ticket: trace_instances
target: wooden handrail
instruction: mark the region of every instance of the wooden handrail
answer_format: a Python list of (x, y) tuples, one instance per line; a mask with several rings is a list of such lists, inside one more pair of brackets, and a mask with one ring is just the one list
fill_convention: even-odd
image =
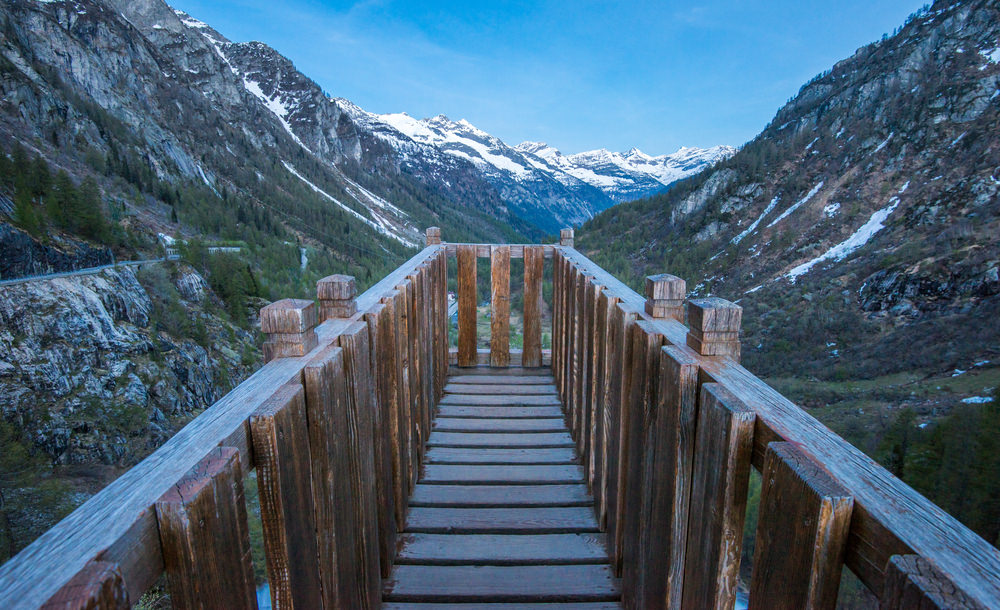
[[(249, 420), (284, 386), (303, 383), (303, 373), (307, 366), (325, 351), (337, 348), (341, 338), (384, 302), (398, 301), (399, 287), (410, 284), (410, 277), (426, 282), (432, 269), (440, 278), (435, 283), (434, 324), (443, 328), (446, 312), (443, 277), (444, 246), (428, 246), (357, 298), (357, 312), (352, 317), (329, 319), (316, 327), (317, 346), (305, 356), (278, 358), (266, 364), (177, 433), (161, 447), (71, 513), (0, 568), (0, 608), (39, 608), (84, 569), (98, 561), (115, 567), (133, 603), (157, 580), (165, 568), (154, 504), (215, 447), (231, 447), (237, 451), (242, 472), (249, 472), (254, 466)], [(427, 387), (426, 394), (442, 391), (447, 336), (437, 333), (433, 343), (421, 334), (422, 345), (412, 344), (412, 358), (424, 357), (429, 365), (433, 352), (438, 354), (437, 370), (412, 367), (427, 376), (419, 382)], [(429, 328), (432, 299), (428, 298), (420, 315)], [(396, 339), (405, 341), (411, 333), (397, 327)], [(415, 477), (416, 462), (407, 464)], [(430, 389), (432, 374), (438, 387)], [(410, 403), (396, 400), (395, 408)], [(415, 456), (423, 450), (418, 447), (413, 450)], [(401, 367), (395, 378), (404, 375)], [(402, 420), (411, 418), (395, 413)]]
[[(971, 600), (986, 607), (1000, 607), (1000, 551), (746, 370), (731, 356), (706, 356), (689, 346), (713, 340), (702, 352), (739, 355), (729, 342), (731, 333), (708, 328), (699, 336), (677, 319), (655, 317), (646, 312), (646, 300), (570, 246), (559, 246), (555, 252), (555, 306), (553, 369), (571, 421), (595, 421), (589, 433), (596, 443), (587, 473), (600, 511), (608, 511), (609, 542), (619, 530), (616, 523), (630, 518), (615, 511), (643, 512), (613, 501), (633, 485), (654, 488), (641, 491), (641, 506), (682, 511), (646, 521), (624, 545), (640, 545), (623, 553), (625, 557), (651, 557), (643, 551), (652, 536), (662, 535), (650, 527), (687, 528), (684, 503), (676, 495), (688, 493), (697, 444), (691, 439), (694, 429), (685, 428), (691, 416), (676, 414), (693, 391), (700, 395), (712, 384), (724, 390), (735, 408), (749, 409), (754, 419), (750, 463), (761, 471), (770, 443), (787, 441), (803, 453), (832, 483), (847, 491), (854, 502), (842, 560), (874, 594), (885, 599), (884, 589), (900, 590), (899, 581), (885, 581), (891, 557), (914, 554), (933, 564), (936, 576), (950, 582)], [(658, 590), (668, 598), (644, 599), (634, 586), (666, 578), (675, 589), (699, 586), (699, 575), (675, 573), (679, 567), (663, 560), (658, 574), (649, 574), (650, 565), (623, 564), (626, 605), (662, 607), (679, 592)], [(629, 472), (628, 444), (636, 442), (661, 442), (668, 441), (657, 450), (675, 453), (672, 457), (649, 453), (657, 448), (647, 445), (640, 457), (675, 469), (667, 481), (638, 477), (620, 482), (605, 470), (614, 464), (618, 473)], [(648, 419), (624, 428), (622, 415), (647, 418), (651, 409), (676, 429), (658, 432)], [(634, 354), (648, 345), (660, 345), (664, 369)], [(580, 360), (581, 332), (591, 335), (594, 350), (609, 356)], [(591, 403), (579, 396), (576, 386), (580, 379), (591, 379), (596, 386)], [(676, 375), (688, 380), (696, 366), (698, 386), (683, 391)], [(580, 279), (602, 287), (598, 296), (578, 290)], [(658, 548), (674, 560), (685, 553), (675, 545)], [(624, 331), (648, 337), (628, 344), (619, 339)], [(630, 392), (636, 383), (653, 388), (652, 394)], [(629, 438), (628, 429), (652, 433), (644, 439)], [(666, 496), (656, 496), (658, 483), (667, 483)], [(691, 584), (674, 582), (679, 578), (691, 579)], [(783, 518), (761, 514), (761, 520)]]

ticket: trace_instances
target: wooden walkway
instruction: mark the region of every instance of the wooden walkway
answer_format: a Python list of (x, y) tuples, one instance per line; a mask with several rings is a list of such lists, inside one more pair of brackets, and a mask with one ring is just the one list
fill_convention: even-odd
[(452, 370), (434, 423), (420, 479), (412, 495), (406, 526), (399, 539), (399, 552), (390, 578), (383, 583), (386, 608), (466, 608), (507, 604), (525, 607), (619, 608), (620, 589), (608, 563), (604, 534), (599, 532), (578, 456), (564, 419), (550, 369), (494, 369), (480, 367)]

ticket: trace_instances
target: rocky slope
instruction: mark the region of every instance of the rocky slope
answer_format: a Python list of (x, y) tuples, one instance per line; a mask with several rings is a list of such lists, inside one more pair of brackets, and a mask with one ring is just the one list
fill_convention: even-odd
[[(255, 334), (217, 314), (224, 308), (199, 274), (184, 264), (172, 263), (103, 271), (97, 274), (28, 282), (0, 288), (0, 426), (7, 456), (0, 458), (1, 529), (0, 559), (29, 542), (64, 512), (87, 497), (118, 472), (143, 458), (252, 371), (260, 361)], [(11, 457), (22, 451), (26, 457), (12, 464)]]

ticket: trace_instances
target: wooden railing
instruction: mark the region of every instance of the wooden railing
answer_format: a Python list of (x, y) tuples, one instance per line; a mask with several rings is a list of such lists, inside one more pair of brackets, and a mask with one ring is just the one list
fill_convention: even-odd
[[(645, 298), (636, 294), (573, 248), (572, 230), (564, 230), (559, 245), (441, 244), (440, 231), (431, 228), (426, 248), (359, 297), (350, 276), (330, 276), (317, 285), (318, 309), (313, 301), (280, 300), (261, 311), (267, 364), (158, 449), (0, 568), (0, 608), (125, 608), (166, 573), (174, 607), (256, 608), (243, 483), (244, 473), (257, 470), (271, 598), (275, 608), (372, 608), (380, 606), (380, 579), (389, 574), (438, 399), (442, 396), (449, 365), (551, 366), (618, 575), (626, 607), (726, 608), (735, 602), (750, 469), (764, 473), (749, 605), (761, 608), (832, 608), (843, 565), (853, 571), (886, 608), (1000, 607), (1000, 552), (738, 365), (741, 308), (720, 299), (686, 299), (683, 280), (666, 275), (648, 277)], [(524, 258), (524, 349), (509, 349), (510, 259)], [(476, 269), (481, 256), (491, 263), (490, 350), (476, 348)], [(458, 348), (449, 350), (447, 284), (449, 256), (457, 257)], [(542, 350), (542, 280), (546, 261), (552, 261), (552, 350)]]
[(620, 576), (626, 608), (729, 608), (735, 603), (750, 469), (762, 471), (762, 486), (749, 596), (750, 608), (834, 608), (843, 566), (849, 568), (879, 599), (882, 608), (1000, 608), (1000, 552), (739, 365), (740, 308), (720, 299), (694, 299), (686, 301), (689, 328), (683, 323), (684, 281), (667, 275), (647, 278), (645, 297), (641, 297), (570, 246), (554, 248), (553, 371), (595, 500), (598, 517), (608, 534), (609, 553)]

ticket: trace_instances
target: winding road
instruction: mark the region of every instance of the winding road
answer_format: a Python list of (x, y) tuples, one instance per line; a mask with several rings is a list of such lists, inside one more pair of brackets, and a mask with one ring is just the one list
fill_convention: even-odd
[(93, 274), (108, 269), (133, 266), (139, 266), (146, 264), (162, 262), (175, 259), (175, 257), (163, 257), (161, 258), (133, 261), (118, 262), (110, 264), (82, 269), (41, 275), (28, 276), (3, 280), (0, 280), (0, 287), (30, 282), (82, 275)]

